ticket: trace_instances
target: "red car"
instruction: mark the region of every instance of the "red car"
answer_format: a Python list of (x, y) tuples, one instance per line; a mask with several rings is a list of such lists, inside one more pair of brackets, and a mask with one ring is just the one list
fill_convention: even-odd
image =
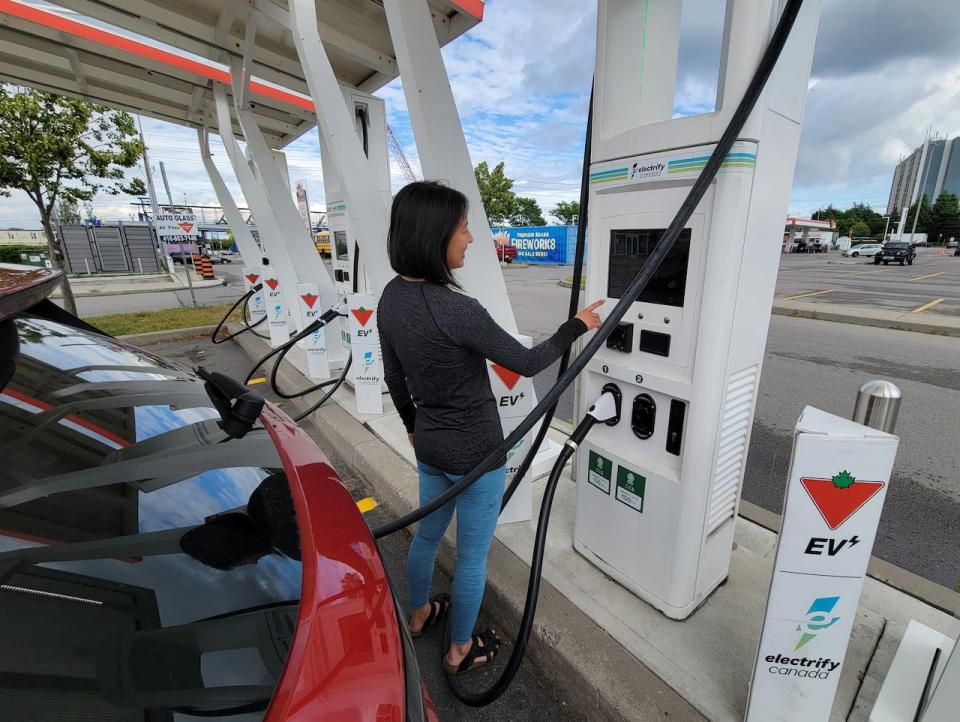
[[(322, 451), (285, 413), (242, 388), (234, 400), (221, 376), (209, 375), (203, 380), (190, 370), (105, 335), (45, 299), (61, 278), (53, 270), (0, 265), (0, 630), (0, 692), (4, 719), (173, 720), (174, 714), (280, 720), (437, 720), (436, 712), (421, 681), (412, 644), (375, 543), (359, 510)], [(241, 411), (260, 411), (247, 419)]]
[(501, 262), (512, 263), (517, 257), (517, 250), (514, 246), (506, 244), (502, 244), (494, 238), (494, 243), (497, 250), (498, 257)]

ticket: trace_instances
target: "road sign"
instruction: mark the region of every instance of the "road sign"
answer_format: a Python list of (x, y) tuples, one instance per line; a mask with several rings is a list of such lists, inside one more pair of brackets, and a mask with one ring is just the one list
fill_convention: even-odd
[(154, 223), (158, 237), (162, 240), (168, 242), (189, 242), (198, 240), (200, 236), (197, 214), (188, 213), (182, 214), (176, 213), (161, 213), (156, 216)]
[(898, 437), (807, 407), (798, 421), (775, 564), (748, 705), (746, 722), (828, 722), (835, 696), (898, 445)]

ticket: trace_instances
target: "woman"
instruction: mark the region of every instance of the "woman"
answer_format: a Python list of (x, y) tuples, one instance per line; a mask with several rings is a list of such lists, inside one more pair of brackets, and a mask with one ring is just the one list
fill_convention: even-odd
[[(388, 243), (389, 259), (398, 276), (385, 286), (377, 311), (386, 382), (417, 456), (421, 504), (428, 503), (470, 471), (503, 441), (502, 427), (488, 378), (487, 359), (529, 378), (553, 363), (581, 334), (602, 324), (594, 310), (603, 302), (594, 303), (560, 326), (550, 339), (529, 350), (498, 326), (478, 301), (460, 292), (452, 270), (462, 267), (472, 237), (467, 226), (467, 200), (463, 194), (436, 181), (407, 184), (393, 199)], [(505, 485), (505, 456), (494, 469), (483, 475), (465, 491), (420, 522), (409, 551), (407, 569), (411, 607), (410, 629), (414, 638), (439, 621), (451, 608), (449, 596), (428, 597), (438, 545), (453, 515), (457, 511), (457, 566), (452, 590), (452, 637), (443, 662), (450, 672), (466, 672), (494, 658), (500, 642), (493, 630), (472, 634), (484, 592), (487, 558)]]

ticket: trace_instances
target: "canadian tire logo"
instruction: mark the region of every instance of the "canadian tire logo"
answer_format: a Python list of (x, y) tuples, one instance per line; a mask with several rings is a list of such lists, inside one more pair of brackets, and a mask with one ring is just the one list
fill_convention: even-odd
[(518, 382), (521, 377), (521, 375), (495, 363), (490, 365), (494, 372), (509, 390), (512, 390)]
[(276, 290), (279, 284), (278, 279), (272, 278), (268, 278), (263, 281), (271, 290)]
[(316, 295), (309, 293), (301, 295), (301, 299), (302, 299), (309, 309), (313, 309), (314, 306), (319, 297)]
[(244, 277), (253, 285), (254, 285), (256, 284), (260, 277), (258, 274), (248, 274)]
[(363, 307), (356, 309), (351, 309), (351, 312), (355, 317), (362, 327), (365, 327), (375, 310), (371, 309), (367, 309)]
[(842, 525), (882, 489), (885, 483), (878, 481), (859, 481), (845, 470), (829, 479), (815, 478), (801, 478), (801, 483), (829, 528), (835, 530)]
[(194, 226), (194, 223), (179, 223), (178, 225), (185, 233), (189, 234)]

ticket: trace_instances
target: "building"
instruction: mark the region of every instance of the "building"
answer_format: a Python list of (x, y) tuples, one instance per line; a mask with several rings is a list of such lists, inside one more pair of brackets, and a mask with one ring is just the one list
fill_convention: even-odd
[(0, 245), (46, 245), (46, 237), (43, 229), (30, 229), (8, 228), (6, 229), (0, 229)]
[(960, 194), (960, 135), (951, 139), (931, 139), (926, 141), (898, 164), (895, 170), (886, 212), (888, 214), (912, 205), (925, 193), (928, 198), (928, 202), (932, 204), (940, 193), (945, 192)]

